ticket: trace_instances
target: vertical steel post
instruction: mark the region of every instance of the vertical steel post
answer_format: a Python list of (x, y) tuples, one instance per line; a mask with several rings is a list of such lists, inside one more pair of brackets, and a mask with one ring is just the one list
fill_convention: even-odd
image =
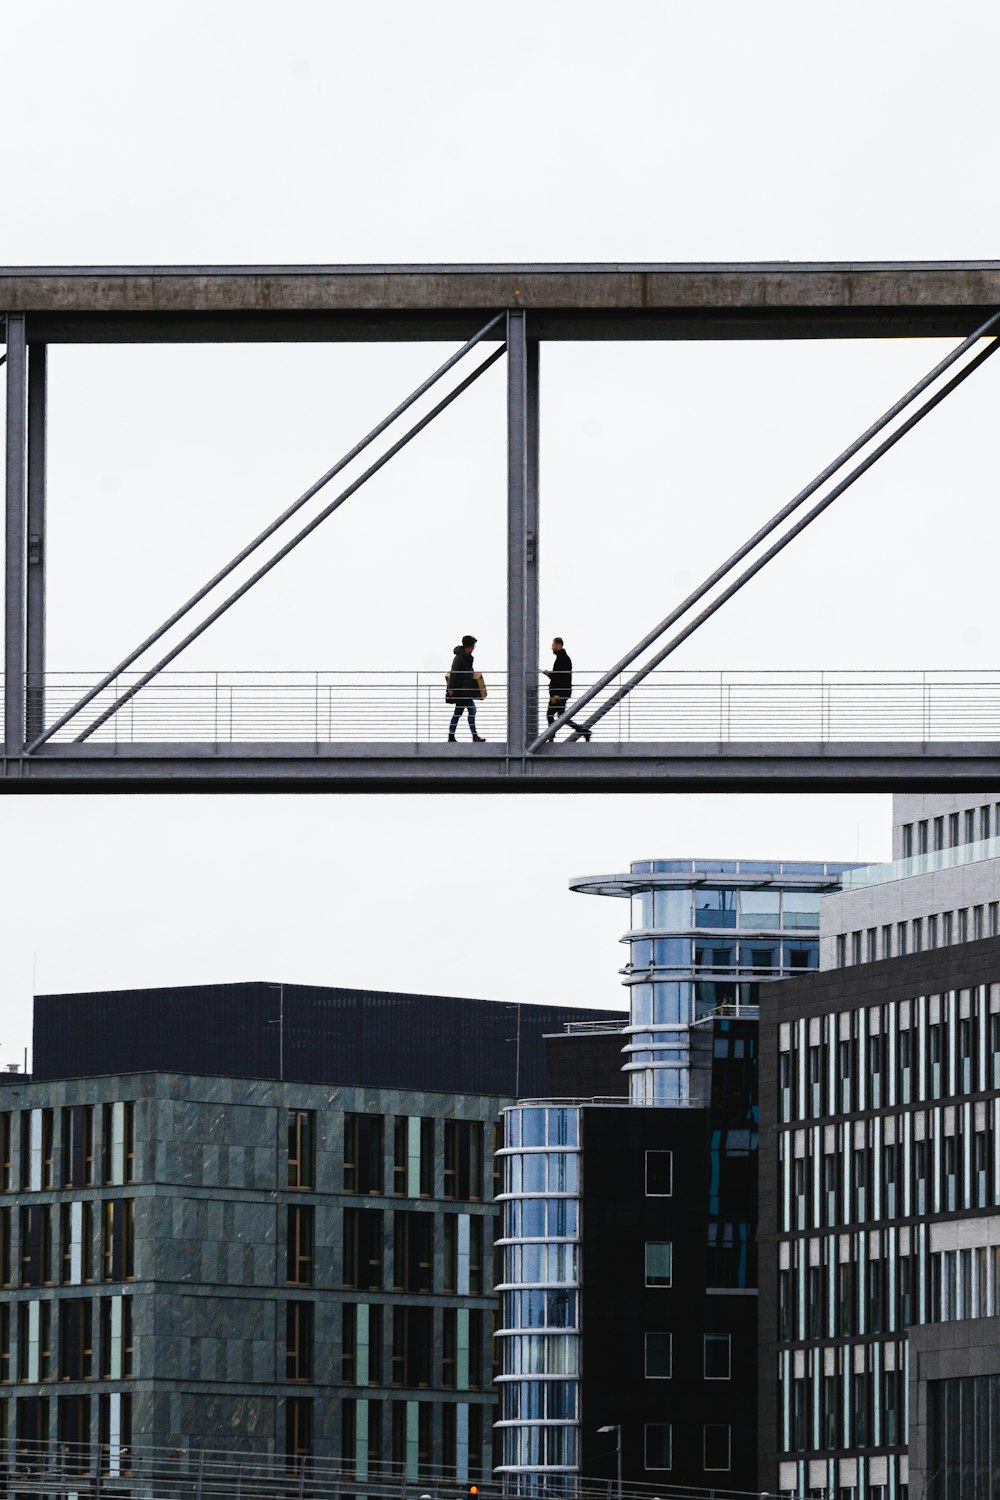
[(36, 343), (28, 349), (27, 438), (27, 552), (26, 607), (27, 731), (28, 742), (43, 732), (45, 713), (46, 574), (47, 386), (47, 347)]
[(540, 344), (537, 339), (527, 341), (526, 384), (527, 431), (525, 520), (526, 532), (525, 643), (524, 650), (526, 677), (526, 743), (530, 744), (539, 732), (539, 408), (539, 368)]
[[(522, 758), (529, 742), (528, 735), (526, 654), (529, 649), (528, 628), (528, 454), (529, 442), (528, 405), (528, 358), (525, 310), (517, 308), (507, 314), (507, 374), (508, 523), (507, 704), (507, 745), (509, 757)], [(536, 670), (537, 662), (532, 662), (532, 673)]]
[(25, 740), (25, 639), (27, 460), (27, 351), (24, 314), (8, 314), (6, 319), (7, 367), (5, 502), (5, 620), (4, 748), (6, 757), (19, 757), (23, 752)]

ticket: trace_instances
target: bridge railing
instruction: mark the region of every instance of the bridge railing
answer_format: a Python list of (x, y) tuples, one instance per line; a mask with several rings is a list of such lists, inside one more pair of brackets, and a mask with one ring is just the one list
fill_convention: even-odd
[[(893, 742), (1000, 741), (1000, 670), (776, 671), (657, 671), (618, 704), (595, 726), (594, 741), (615, 743)], [(445, 700), (444, 672), (392, 670), (328, 671), (166, 671), (142, 689), (89, 738), (92, 744), (193, 743), (232, 744), (277, 743), (434, 743), (446, 740), (452, 706)], [(477, 732), (493, 744), (506, 739), (506, 673), (486, 669), (487, 697), (477, 703)], [(71, 708), (100, 673), (48, 673), (44, 693), (46, 724)], [(139, 676), (125, 674), (52, 739), (51, 744), (69, 744)], [(597, 671), (573, 674), (577, 693), (599, 677)], [(29, 726), (37, 734), (36, 692), (28, 690)], [(536, 691), (543, 725), (548, 693), (543, 682)], [(469, 738), (465, 717), (457, 730), (460, 742)]]

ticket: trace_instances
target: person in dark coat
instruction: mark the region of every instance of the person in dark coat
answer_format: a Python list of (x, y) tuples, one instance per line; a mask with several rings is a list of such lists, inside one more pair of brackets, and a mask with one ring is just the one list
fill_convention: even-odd
[(478, 697), (478, 688), (473, 671), (473, 650), (477, 643), (476, 638), (465, 634), (460, 645), (454, 648), (454, 655), (449, 676), (446, 700), (455, 706), (449, 728), (448, 741), (454, 742), (459, 721), (463, 711), (467, 712), (472, 741), (484, 742), (484, 738), (476, 734), (476, 701)]
[[(562, 637), (555, 637), (552, 641), (551, 648), (554, 654), (553, 670), (544, 672), (549, 679), (550, 697), (547, 712), (547, 722), (550, 726), (564, 711), (572, 696), (572, 662), (564, 646)], [(566, 726), (581, 734), (587, 742), (591, 739), (591, 731), (569, 720)]]

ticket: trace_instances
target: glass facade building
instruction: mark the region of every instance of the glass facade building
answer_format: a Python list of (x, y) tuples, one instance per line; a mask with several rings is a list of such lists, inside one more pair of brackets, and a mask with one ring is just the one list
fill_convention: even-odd
[(759, 983), (819, 968), (819, 903), (821, 894), (837, 889), (850, 865), (822, 863), (676, 859), (633, 862), (628, 874), (585, 878), (570, 883), (578, 891), (630, 900), (630, 928), (622, 940), (630, 949), (625, 972), (630, 1017), (624, 1053), (630, 1100), (637, 1104), (684, 1104), (691, 1101), (690, 1027), (712, 1015), (738, 1013), (757, 1004)]
[[(627, 961), (622, 973), (629, 1000), (628, 1022), (602, 1038), (604, 1048), (622, 1044), (619, 1098), (590, 1084), (583, 1060), (569, 1100), (523, 1100), (505, 1112), (501, 1191), (498, 1470), (523, 1496), (572, 1496), (580, 1480), (613, 1479), (617, 1440), (628, 1482), (748, 1487), (756, 1482), (756, 1414), (746, 1395), (756, 1370), (757, 1024), (759, 983), (818, 968), (819, 895), (840, 887), (842, 864), (676, 859), (635, 862), (625, 874), (573, 880), (573, 890), (628, 899)], [(579, 1035), (562, 1039), (580, 1060), (586, 1041)]]

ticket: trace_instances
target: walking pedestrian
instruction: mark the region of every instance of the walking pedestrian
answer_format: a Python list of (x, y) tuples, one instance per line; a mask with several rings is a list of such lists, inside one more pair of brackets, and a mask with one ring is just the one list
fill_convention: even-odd
[(473, 669), (473, 652), (477, 642), (475, 636), (463, 635), (461, 644), (455, 647), (445, 699), (454, 706), (447, 741), (455, 743), (457, 726), (464, 710), (467, 714), (472, 741), (484, 743), (484, 738), (476, 733), (476, 701), (479, 695), (479, 687)]
[[(565, 648), (563, 638), (554, 636), (551, 645), (554, 656), (553, 670), (542, 673), (549, 679), (550, 697), (547, 712), (547, 722), (550, 726), (564, 711), (572, 695), (572, 662)], [(591, 731), (569, 720), (567, 726), (583, 736), (586, 741), (591, 740)]]

